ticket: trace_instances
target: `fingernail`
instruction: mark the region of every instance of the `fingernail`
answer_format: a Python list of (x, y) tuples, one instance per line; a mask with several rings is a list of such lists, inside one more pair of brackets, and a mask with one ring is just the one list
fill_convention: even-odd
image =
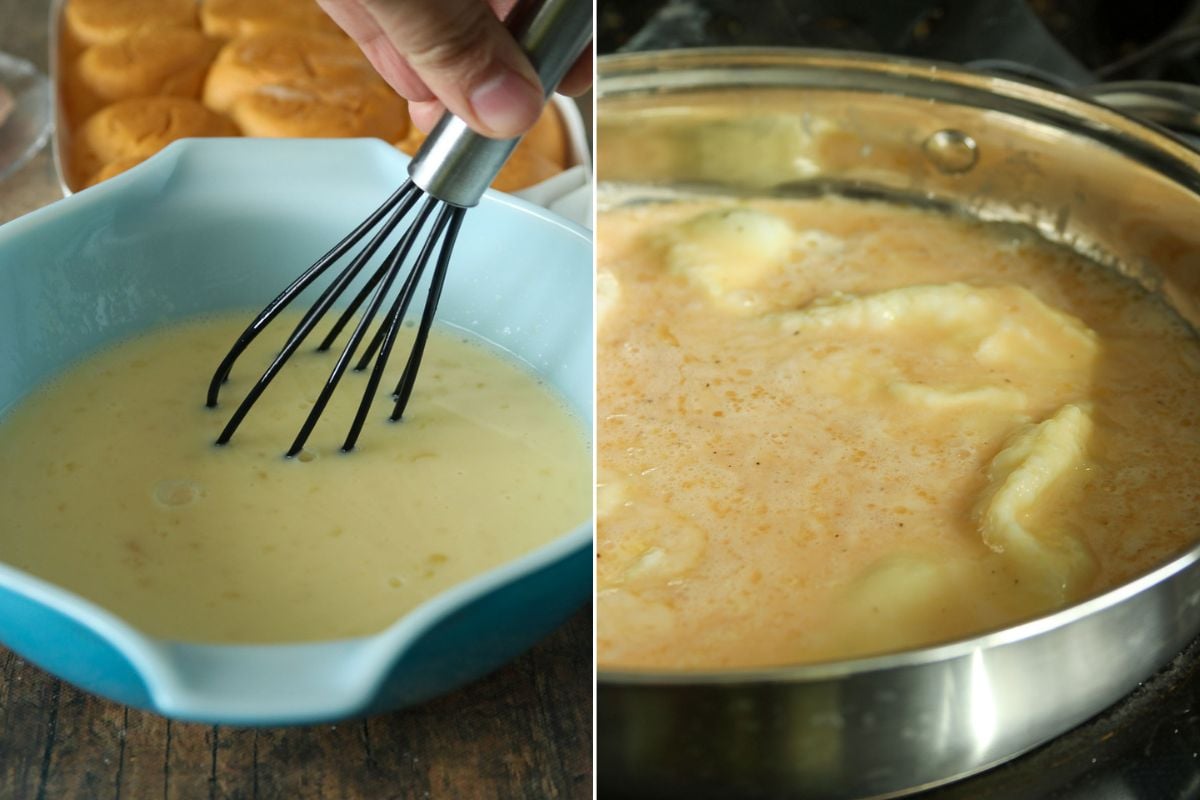
[(491, 135), (501, 138), (515, 137), (536, 122), (542, 103), (541, 92), (515, 73), (506, 69), (475, 89), (468, 98), (475, 114)]

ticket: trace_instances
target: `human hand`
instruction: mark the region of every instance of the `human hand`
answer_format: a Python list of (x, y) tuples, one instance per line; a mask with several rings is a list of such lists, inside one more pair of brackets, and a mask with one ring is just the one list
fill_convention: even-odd
[[(428, 133), (446, 108), (467, 122), (477, 132), (496, 138), (512, 138), (525, 132), (536, 122), (544, 102), (540, 81), (524, 53), (500, 21), (515, 4), (516, 0), (317, 0), (328, 14), (354, 39), (383, 78), (407, 100), (414, 124)], [(591, 47), (587, 49), (557, 88), (568, 95), (585, 92), (591, 82)]]

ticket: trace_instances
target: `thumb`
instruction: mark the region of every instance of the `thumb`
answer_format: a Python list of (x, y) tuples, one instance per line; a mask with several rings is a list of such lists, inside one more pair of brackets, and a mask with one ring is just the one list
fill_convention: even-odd
[(367, 0), (366, 7), (409, 66), (449, 110), (466, 121), (475, 131), (497, 138), (511, 138), (524, 132), (538, 119), (544, 99), (539, 80), (528, 60), (508, 31), (483, 0)]

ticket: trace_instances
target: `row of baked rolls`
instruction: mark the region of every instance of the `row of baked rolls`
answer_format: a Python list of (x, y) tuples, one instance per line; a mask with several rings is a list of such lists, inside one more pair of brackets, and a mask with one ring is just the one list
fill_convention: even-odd
[(116, 43), (136, 33), (149, 30), (188, 29), (201, 31), (209, 36), (224, 39), (281, 29), (314, 31), (341, 35), (340, 29), (313, 0), (180, 0), (70, 0), (64, 12), (65, 35), (82, 46)]
[(273, 137), (377, 137), (391, 142), (405, 136), (410, 128), (406, 103), (380, 78), (353, 42), (343, 37), (313, 32), (281, 30), (253, 34), (230, 41), (220, 52), (208, 73), (202, 98), (210, 109), (230, 115), (246, 135)]
[[(410, 129), (406, 103), (378, 76), (354, 43), (342, 34), (312, 0), (205, 0), (197, 6), (193, 1), (71, 0), (64, 15), (70, 37), (89, 45), (74, 61), (63, 92), (68, 121), (86, 120), (73, 126), (71, 184), (92, 185), (136, 164), (176, 139), (193, 136), (328, 137), (377, 137), (413, 154), (424, 136)], [(558, 114), (550, 108), (493, 185), (507, 192), (537, 183), (564, 169), (572, 160)]]

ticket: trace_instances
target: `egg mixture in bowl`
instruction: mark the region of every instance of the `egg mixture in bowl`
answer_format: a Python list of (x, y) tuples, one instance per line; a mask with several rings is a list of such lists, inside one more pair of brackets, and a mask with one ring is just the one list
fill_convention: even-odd
[(582, 422), (528, 369), (460, 330), (433, 328), (412, 405), (400, 423), (386, 424), (390, 393), (416, 329), (406, 328), (360, 444), (352, 453), (339, 452), (341, 436), (355, 414), (368, 373), (351, 373), (335, 395), (309, 448), (290, 460), (282, 457), (328, 376), (337, 353), (298, 352), (258, 401), (230, 445), (212, 444), (235, 406), (299, 319), (298, 311), (279, 318), (239, 361), (216, 410), (203, 407), (203, 383), (251, 317), (249, 312), (204, 319), (146, 334), (86, 360), (28, 398), (3, 418), (0, 431), (0, 560), (88, 597), (152, 636), (181, 641), (260, 643), (338, 639), (376, 633), (437, 593), (540, 547), (588, 517), (591, 505), (590, 454)]

